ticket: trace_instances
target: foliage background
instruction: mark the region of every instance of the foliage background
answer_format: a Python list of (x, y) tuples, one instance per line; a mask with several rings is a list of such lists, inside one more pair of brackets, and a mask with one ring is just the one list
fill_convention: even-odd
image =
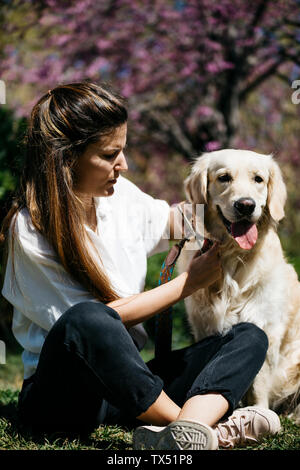
[[(242, 148), (273, 154), (280, 164), (287, 184), (289, 197), (286, 209), (286, 217), (278, 230), (287, 256), (299, 269), (300, 197), (298, 186), (300, 171), (300, 106), (292, 103), (292, 81), (300, 78), (300, 0), (255, 0), (248, 2), (236, 0), (106, 0), (99, 2), (88, 0), (69, 1), (47, 0), (36, 1), (2, 0), (0, 12), (0, 78), (6, 82), (6, 105), (0, 105), (0, 216), (2, 220), (7, 211), (22, 170), (23, 153), (22, 140), (31, 108), (41, 95), (59, 84), (83, 80), (108, 81), (127, 98), (129, 113), (128, 163), (130, 168), (127, 176), (142, 189), (155, 197), (167, 200), (171, 204), (183, 199), (182, 181), (189, 172), (191, 158), (203, 152), (225, 147)], [(1, 302), (0, 335), (7, 344), (17, 388), (20, 384), (22, 373), (19, 361), (20, 352), (9, 332), (4, 302)], [(174, 307), (174, 348), (188, 344), (191, 340), (184, 317), (184, 304), (180, 303)], [(150, 258), (146, 289), (155, 287), (164, 254)], [(3, 367), (0, 371), (2, 382), (10, 381)], [(150, 342), (144, 357), (150, 357), (153, 346)], [(148, 333), (153, 333), (153, 322), (147, 324)]]

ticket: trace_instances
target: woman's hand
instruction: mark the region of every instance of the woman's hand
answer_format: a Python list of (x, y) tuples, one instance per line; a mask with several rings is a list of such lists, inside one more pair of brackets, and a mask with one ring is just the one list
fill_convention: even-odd
[(222, 274), (222, 270), (219, 252), (219, 243), (214, 243), (212, 247), (202, 255), (200, 250), (197, 251), (191, 261), (187, 269), (188, 275), (185, 288), (192, 293), (198, 289), (207, 287), (211, 284), (216, 281), (220, 278)]
[(168, 282), (150, 290), (125, 298), (119, 299), (106, 304), (117, 311), (126, 327), (129, 328), (141, 322), (145, 321), (168, 308), (191, 294), (197, 290), (206, 287), (221, 277), (221, 266), (218, 251), (218, 246), (216, 244), (205, 253), (200, 256), (200, 251), (197, 251), (191, 261), (187, 270)]

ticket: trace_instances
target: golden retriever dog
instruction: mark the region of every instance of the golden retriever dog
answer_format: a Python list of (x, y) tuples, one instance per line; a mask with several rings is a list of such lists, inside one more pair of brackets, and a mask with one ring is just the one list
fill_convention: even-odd
[[(203, 154), (194, 161), (190, 174), (184, 182), (187, 201), (193, 204), (204, 204), (204, 223), (208, 238), (220, 241), (220, 252), (223, 274), (221, 279), (207, 288), (199, 290), (185, 300), (188, 318), (195, 340), (199, 340), (211, 334), (225, 333), (237, 322), (252, 322), (265, 331), (269, 340), (268, 353), (264, 364), (247, 395), (246, 403), (289, 411), (292, 418), (300, 423), (300, 404), (297, 408), (297, 400), (300, 388), (300, 286), (295, 270), (285, 259), (276, 230), (277, 224), (284, 216), (284, 206), (286, 199), (286, 188), (278, 165), (271, 155), (265, 155), (245, 150), (226, 149)], [(178, 271), (183, 273), (194, 254), (189, 241), (178, 259)]]

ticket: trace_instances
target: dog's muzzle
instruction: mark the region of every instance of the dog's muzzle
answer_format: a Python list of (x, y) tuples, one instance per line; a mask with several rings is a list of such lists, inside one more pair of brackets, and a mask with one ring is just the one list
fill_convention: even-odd
[[(249, 219), (254, 211), (255, 209), (255, 202), (249, 198), (245, 204), (239, 200), (240, 206), (238, 206), (244, 213), (242, 216), (240, 211), (239, 214), (238, 220), (232, 222), (225, 218), (219, 206), (217, 206), (217, 210), (220, 217), (224, 225), (228, 232), (235, 240), (238, 243), (239, 247), (245, 250), (249, 250), (252, 249), (256, 242), (258, 237), (258, 231), (255, 223), (251, 222)], [(236, 206), (235, 208), (236, 212), (237, 210)], [(246, 199), (242, 198), (244, 200)]]

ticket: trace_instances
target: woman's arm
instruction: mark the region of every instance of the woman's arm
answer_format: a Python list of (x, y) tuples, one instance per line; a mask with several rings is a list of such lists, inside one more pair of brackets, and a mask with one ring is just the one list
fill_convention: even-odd
[(165, 310), (182, 299), (190, 295), (198, 289), (206, 287), (217, 280), (221, 275), (221, 268), (218, 251), (218, 246), (215, 244), (212, 248), (202, 255), (197, 251), (187, 270), (172, 280), (167, 283), (150, 290), (125, 298), (110, 302), (107, 305), (117, 311), (126, 327), (128, 328), (140, 323)]
[(179, 276), (167, 283), (150, 290), (125, 298), (110, 302), (107, 305), (117, 311), (126, 327), (129, 328), (152, 317), (155, 314), (159, 313), (180, 300), (187, 295), (183, 295), (188, 273), (184, 272)]

